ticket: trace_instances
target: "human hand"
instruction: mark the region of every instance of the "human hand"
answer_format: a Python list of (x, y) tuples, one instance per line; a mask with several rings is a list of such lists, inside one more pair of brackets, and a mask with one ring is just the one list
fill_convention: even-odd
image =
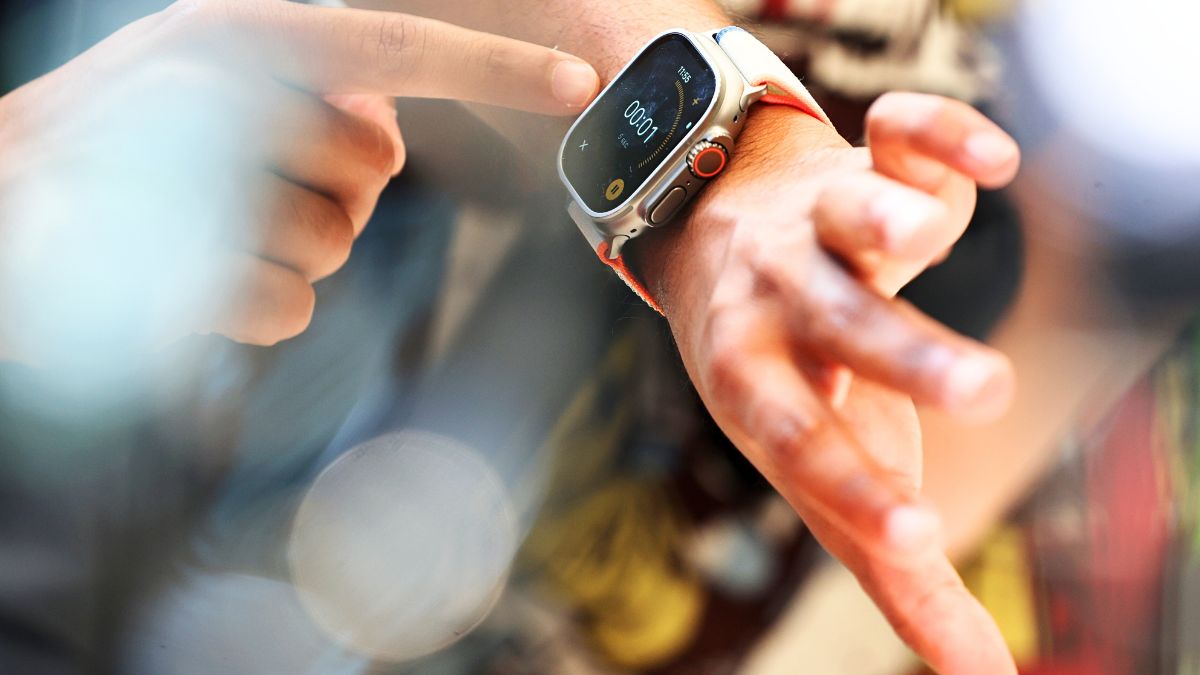
[(391, 101), (393, 96), (454, 98), (547, 114), (576, 113), (598, 89), (598, 77), (587, 63), (551, 49), (397, 13), (310, 7), (277, 0), (186, 0), (128, 26), (62, 68), (0, 99), (0, 274), (0, 357), (49, 363), (81, 343), (160, 344), (190, 333), (219, 333), (246, 344), (270, 345), (303, 331), (316, 301), (312, 284), (344, 264), (384, 185), (403, 165), (404, 149)]
[[(757, 112), (742, 136), (730, 169), (699, 198), (686, 223), (646, 238), (636, 262), (664, 307), (688, 371), (711, 414), (728, 436), (790, 502), (825, 546), (852, 570), (901, 635), (937, 671), (952, 673), (1015, 672), (994, 622), (964, 588), (941, 549), (938, 516), (920, 497), (920, 436), (912, 400), (979, 420), (1002, 413), (1014, 391), (1010, 366), (1004, 357), (948, 330), (892, 297), (902, 284), (946, 251), (963, 231), (973, 210), (975, 184), (996, 188), (1012, 179), (1020, 158), (1012, 140), (967, 106), (936, 97), (897, 93), (880, 99), (868, 116), (869, 149), (851, 149), (825, 126), (790, 112), (766, 109)], [(841, 374), (845, 368), (857, 375), (852, 384)]]

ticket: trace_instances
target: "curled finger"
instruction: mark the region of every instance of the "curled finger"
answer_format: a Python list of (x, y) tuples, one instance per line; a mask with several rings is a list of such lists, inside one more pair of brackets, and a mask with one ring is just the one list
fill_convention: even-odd
[(880, 97), (871, 107), (867, 116), (867, 136), (876, 168), (883, 174), (927, 191), (935, 191), (949, 172), (956, 172), (987, 188), (1001, 188), (1014, 178), (1020, 162), (1019, 148), (1011, 137), (981, 113), (965, 103), (940, 96), (895, 91)]
[(701, 389), (710, 410), (716, 411), (720, 426), (778, 490), (795, 504), (821, 513), (857, 539), (888, 556), (903, 556), (932, 545), (940, 539), (940, 522), (929, 506), (922, 503), (911, 489), (872, 458), (839, 424), (834, 413), (810, 390), (793, 360), (781, 354), (753, 355), (742, 352), (735, 356), (713, 358), (711, 373)]
[(909, 395), (917, 402), (932, 405), (963, 417), (979, 420), (994, 419), (1006, 410), (1014, 394), (1015, 382), (1011, 364), (1001, 353), (953, 332), (902, 301), (887, 299), (865, 287), (829, 259), (816, 259), (807, 270), (786, 269), (776, 274), (774, 282), (782, 287), (781, 299), (788, 304), (792, 338), (802, 347), (852, 369), (855, 373)]
[(222, 268), (226, 270), (230, 283), (223, 302), (201, 331), (221, 334), (239, 343), (261, 346), (271, 346), (301, 334), (309, 325), (315, 305), (315, 293), (313, 287), (303, 276), (292, 270), (247, 254), (233, 253), (224, 257)]
[(248, 224), (235, 233), (235, 244), (243, 250), (293, 270), (311, 282), (327, 277), (341, 267), (349, 257), (355, 236), (355, 227), (349, 215), (340, 204), (327, 197), (270, 173), (262, 172), (256, 191), (262, 201), (257, 221)]
[(272, 131), (277, 142), (273, 143), (272, 168), (287, 179), (333, 199), (350, 215), (356, 234), (362, 231), (374, 209), (380, 193), (392, 176), (400, 160), (396, 155), (396, 141), (384, 128), (362, 116), (341, 110), (320, 97), (277, 84), (278, 89)]
[(961, 228), (947, 218), (947, 210), (941, 201), (925, 193), (903, 185), (873, 172), (851, 172), (834, 181), (824, 189), (814, 210), (814, 223), (819, 241), (828, 250), (836, 254), (860, 275), (869, 276), (878, 272), (883, 265), (898, 262), (914, 263), (922, 267), (961, 236)]

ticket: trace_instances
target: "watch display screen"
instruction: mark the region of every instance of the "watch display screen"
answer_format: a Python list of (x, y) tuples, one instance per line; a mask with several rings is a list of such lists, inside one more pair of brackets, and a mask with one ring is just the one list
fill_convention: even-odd
[(716, 94), (716, 75), (688, 39), (680, 34), (669, 34), (653, 42), (614, 82), (576, 124), (563, 147), (562, 166), (566, 178), (582, 200), (594, 212), (602, 214), (618, 209), (638, 190), (706, 114)]

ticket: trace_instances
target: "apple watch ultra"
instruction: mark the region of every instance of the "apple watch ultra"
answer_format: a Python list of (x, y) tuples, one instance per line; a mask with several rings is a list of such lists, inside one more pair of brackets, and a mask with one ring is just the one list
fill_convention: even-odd
[(829, 124), (828, 118), (791, 70), (763, 44), (741, 28), (729, 27), (708, 34), (671, 30), (653, 39), (587, 107), (569, 130), (559, 153), (559, 175), (573, 199), (567, 211), (596, 252), (644, 301), (661, 314), (663, 310), (626, 267), (621, 256), (623, 247), (633, 238), (670, 222), (686, 203), (725, 169), (750, 107), (757, 103), (786, 104)]

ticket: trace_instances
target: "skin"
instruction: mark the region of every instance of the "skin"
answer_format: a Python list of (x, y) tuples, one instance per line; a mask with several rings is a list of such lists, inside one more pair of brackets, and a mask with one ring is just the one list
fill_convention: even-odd
[[(305, 330), (316, 302), (312, 284), (342, 267), (386, 183), (402, 168), (405, 155), (392, 96), (455, 98), (552, 115), (576, 113), (595, 93), (599, 81), (591, 66), (564, 53), (423, 18), (390, 13), (321, 9), (270, 0), (190, 0), (131, 24), (65, 66), (0, 99), (0, 207), (18, 203), (33, 185), (50, 185), (57, 195), (81, 194), (100, 176), (114, 201), (129, 205), (117, 215), (151, 231), (164, 223), (141, 221), (136, 206), (143, 192), (162, 188), (156, 180), (182, 166), (161, 166), (159, 171), (124, 166), (129, 147), (171, 144), (173, 133), (167, 125), (141, 127), (121, 120), (170, 117), (175, 97), (197, 102), (228, 128), (246, 130), (224, 147), (212, 145), (224, 173), (257, 197), (251, 213), (236, 215), (247, 222), (224, 228), (218, 241), (204, 242), (211, 279), (195, 280), (198, 286), (227, 290), (213, 308), (154, 327), (154, 341), (169, 341), (190, 333), (217, 333), (246, 344), (271, 345)], [(48, 271), (66, 275), (54, 252), (69, 248), (91, 219), (84, 205), (57, 224), (38, 217), (48, 204), (4, 219), (3, 234), (15, 250), (38, 251), (34, 256), (11, 255), (0, 265), (5, 289), (36, 288)], [(9, 319), (0, 333), (0, 357), (39, 364), (55, 358), (21, 332), (17, 299), (0, 308)], [(115, 269), (130, 268), (134, 263), (117, 250), (106, 264)], [(164, 292), (150, 301), (163, 307), (189, 301)], [(52, 306), (69, 300), (38, 299)], [(138, 285), (155, 288), (155, 279)]]
[[(633, 262), (663, 304), (689, 373), (718, 424), (803, 516), (818, 538), (854, 572), (902, 636), (938, 671), (952, 673), (999, 673), (1015, 671), (994, 624), (964, 589), (942, 551), (938, 515), (919, 497), (920, 441), (912, 399), (969, 419), (993, 417), (1007, 405), (1013, 386), (1011, 368), (1001, 355), (946, 331), (892, 297), (899, 285), (944, 253), (962, 231), (973, 206), (974, 183), (995, 188), (1012, 178), (1019, 160), (1013, 141), (968, 108), (930, 97), (892, 95), (875, 106), (868, 124), (872, 150), (853, 150), (835, 131), (800, 113), (766, 108), (751, 115), (731, 166), (676, 225), (632, 245)], [(556, 89), (553, 74), (561, 53), (459, 33), (444, 24), (345, 10), (320, 10), (261, 0), (254, 2), (187, 2), (129, 27), (76, 63), (3, 100), (4, 147), (55, 158), (27, 139), (72, 138), (67, 120), (47, 134), (48, 117), (27, 111), (61, 110), (60, 118), (87, 120), (88, 101), (72, 99), (73, 83), (114, 85), (148, 55), (169, 54), (160, 84), (184, 82), (235, 101), (268, 99), (277, 125), (312, 144), (276, 148), (250, 163), (249, 175), (276, 185), (286, 207), (254, 221), (264, 236), (216, 247), (240, 273), (233, 301), (180, 332), (218, 332), (249, 343), (270, 344), (303, 330), (313, 309), (312, 281), (339, 267), (383, 184), (400, 165), (399, 138), (382, 103), (326, 95), (440, 96), (559, 113), (573, 109), (553, 92), (575, 92), (568, 103), (582, 103), (595, 89), (592, 79)], [(730, 21), (706, 0), (525, 1), (508, 3), (411, 3), (401, 8), (579, 54), (610, 78), (650, 37), (667, 28), (714, 29)], [(549, 163), (563, 125), (488, 113), (495, 123)], [(65, 167), (86, 133), (51, 148), (66, 152)]]
[[(920, 495), (921, 443), (912, 398), (963, 416), (981, 417), (1002, 410), (1012, 390), (1006, 361), (939, 326), (891, 298), (906, 278), (943, 253), (966, 224), (952, 215), (973, 199), (972, 179), (995, 184), (1006, 180), (1014, 166), (977, 166), (957, 145), (942, 146), (922, 138), (958, 124), (981, 129), (991, 125), (966, 107), (914, 95), (895, 95), (881, 100), (867, 122), (873, 145), (869, 155), (835, 146), (808, 152), (812, 160), (773, 166), (756, 152), (774, 152), (778, 146), (743, 145), (730, 171), (696, 207), (707, 214), (652, 245), (667, 263), (658, 284), (683, 360), (704, 401), (724, 431), (796, 509), (823, 544), (852, 570), (904, 640), (936, 670), (951, 673), (1012, 672), (1013, 665), (994, 623), (966, 591), (942, 550), (939, 517)], [(919, 205), (924, 197), (929, 218), (914, 228), (899, 211), (878, 208), (896, 202), (897, 179), (908, 185), (899, 194)], [(780, 173), (794, 190), (808, 188), (809, 207), (778, 200)], [(932, 106), (940, 110), (922, 125), (895, 124), (890, 116)], [(679, 251), (721, 251), (708, 265), (696, 265)], [(833, 256), (850, 242), (877, 242), (854, 253)], [(839, 372), (844, 367), (859, 375), (846, 391)], [(771, 179), (752, 169), (737, 174), (740, 162), (773, 171)], [(915, 152), (913, 148), (930, 148), (910, 164), (896, 159)], [(695, 237), (708, 243), (671, 241)]]
[[(1003, 413), (1014, 393), (1013, 372), (1004, 355), (955, 335), (894, 298), (897, 288), (944, 254), (964, 230), (974, 209), (974, 187), (1000, 188), (1015, 176), (1020, 154), (1010, 138), (967, 106), (935, 97), (891, 94), (873, 106), (867, 125), (871, 150), (857, 150), (820, 122), (791, 110), (760, 109), (751, 114), (729, 167), (673, 225), (631, 242), (626, 254), (664, 308), (687, 370), (714, 418), (731, 439), (790, 502), (825, 546), (851, 569), (905, 641), (937, 671), (945, 673), (1012, 673), (1016, 668), (993, 621), (964, 588), (943, 550), (940, 517), (920, 495), (921, 441), (913, 400), (966, 421), (984, 421)], [(572, 51), (590, 60), (607, 80), (654, 35), (671, 28), (710, 30), (731, 22), (713, 4), (702, 0), (593, 3), (579, 0), (504, 3), (503, 11), (483, 3), (375, 2), (371, 5), (414, 11)], [(538, 162), (550, 167), (562, 129), (487, 111), (484, 117), (526, 148), (541, 148)]]

